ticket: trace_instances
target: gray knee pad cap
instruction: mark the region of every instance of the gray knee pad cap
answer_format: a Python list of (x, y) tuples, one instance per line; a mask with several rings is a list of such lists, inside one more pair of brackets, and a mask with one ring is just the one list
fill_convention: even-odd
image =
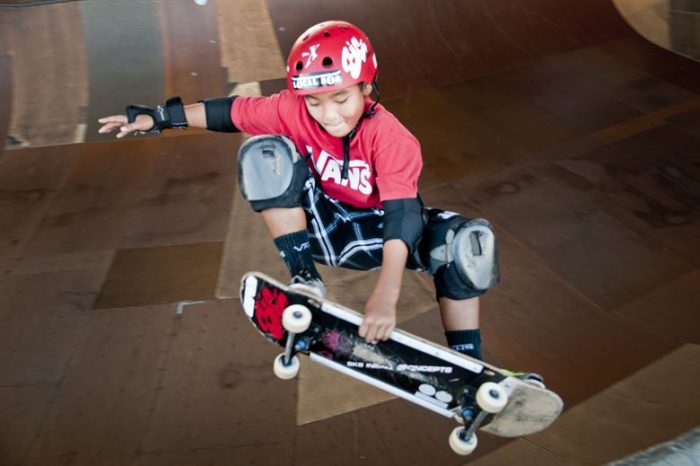
[(239, 187), (244, 198), (250, 202), (256, 212), (275, 207), (295, 207), (300, 206), (304, 183), (308, 175), (308, 170), (305, 160), (301, 157), (292, 141), (285, 136), (273, 135), (263, 135), (250, 138), (240, 148), (238, 158), (238, 169)]
[[(430, 251), (430, 272), (437, 277), (445, 274), (444, 278), (450, 277), (451, 286), (460, 286), (472, 290), (485, 290), (495, 285), (499, 280), (498, 251), (495, 237), (489, 222), (483, 219), (474, 219), (468, 220), (458, 217), (451, 222), (445, 232), (444, 241)], [(450, 269), (448, 275), (446, 268)]]
[(499, 281), (499, 272), (497, 248), (495, 237), (490, 223), (483, 219), (473, 219), (462, 225), (456, 233), (453, 242), (453, 251), (455, 264), (465, 280), (472, 284), (475, 289), (484, 290), (493, 286)]

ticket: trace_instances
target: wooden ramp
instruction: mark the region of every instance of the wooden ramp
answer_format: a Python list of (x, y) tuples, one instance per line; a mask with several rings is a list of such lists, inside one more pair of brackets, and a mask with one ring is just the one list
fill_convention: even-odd
[[(89, 0), (0, 9), (0, 198), (0, 443), (0, 463), (14, 465), (328, 465), (523, 464), (588, 465), (611, 461), (672, 438), (697, 425), (700, 266), (698, 155), (700, 148), (700, 64), (651, 44), (629, 27), (610, 0), (356, 0), (352, 3), (289, 0), (127, 1)], [(484, 434), (473, 457), (456, 457), (446, 443), (454, 423), (409, 403), (368, 392), (310, 364), (297, 382), (276, 381), (269, 365), (278, 350), (260, 340), (242, 315), (235, 291), (242, 273), (259, 269), (283, 280), (287, 273), (260, 219), (238, 193), (235, 157), (243, 136), (191, 130), (120, 140), (96, 133), (96, 117), (121, 111), (127, 103), (154, 104), (176, 94), (188, 102), (238, 92), (268, 94), (284, 87), (282, 59), (298, 34), (312, 24), (332, 17), (355, 22), (369, 34), (379, 54), (381, 101), (419, 138), (425, 160), (419, 189), (428, 204), (491, 220), (500, 240), (502, 283), (481, 300), (485, 358), (498, 366), (539, 371), (570, 409), (550, 431), (512, 442)], [(445, 341), (429, 276), (408, 274), (400, 306), (400, 328), (434, 341)], [(333, 298), (361, 310), (377, 275), (322, 269)], [(668, 385), (660, 375), (681, 375), (677, 385)]]
[(526, 466), (567, 466), (602, 465), (674, 438), (700, 425), (700, 406), (697, 401), (700, 394), (700, 345), (685, 345), (622, 381), (612, 386), (570, 410), (545, 432), (518, 440), (470, 464), (474, 466), (499, 466), (511, 464)]

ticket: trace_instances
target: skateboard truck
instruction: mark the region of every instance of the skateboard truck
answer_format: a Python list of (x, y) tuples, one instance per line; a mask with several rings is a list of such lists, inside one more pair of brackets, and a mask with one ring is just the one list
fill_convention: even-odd
[(309, 343), (306, 339), (300, 339), (295, 342), (296, 336), (306, 331), (311, 324), (312, 315), (310, 310), (305, 306), (296, 304), (290, 306), (285, 309), (282, 315), (282, 326), (287, 332), (287, 338), (284, 353), (279, 354), (274, 361), (273, 370), (276, 376), (282, 379), (290, 379), (296, 377), (300, 368), (299, 360), (295, 353), (306, 350)]
[(497, 383), (493, 382), (485, 382), (478, 389), (475, 396), (468, 393), (463, 394), (462, 410), (460, 414), (465, 426), (460, 426), (454, 429), (449, 438), (449, 442), (450, 446), (455, 453), (462, 455), (467, 455), (472, 453), (477, 445), (477, 439), (476, 432), (488, 417), (501, 411), (506, 405), (508, 401), (508, 395), (505, 389)]

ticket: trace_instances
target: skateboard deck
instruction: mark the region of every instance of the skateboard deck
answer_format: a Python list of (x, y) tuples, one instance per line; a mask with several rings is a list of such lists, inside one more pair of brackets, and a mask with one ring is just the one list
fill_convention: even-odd
[[(295, 353), (308, 354), (311, 360), (379, 388), (446, 417), (453, 418), (467, 426), (472, 425), (469, 435), (477, 428), (495, 435), (505, 437), (517, 437), (534, 433), (547, 428), (561, 413), (563, 406), (561, 398), (555, 393), (543, 387), (512, 376), (506, 371), (398, 329), (394, 330), (389, 340), (373, 344), (368, 343), (357, 334), (363, 316), (348, 308), (297, 289), (293, 289), (260, 272), (249, 272), (242, 277), (240, 294), (243, 310), (254, 326), (264, 337), (286, 349), (275, 362), (276, 371), (290, 365)], [(288, 331), (283, 323), (286, 308), (288, 313), (301, 309), (309, 314), (308, 329)], [(482, 405), (488, 405), (483, 397), (477, 402), (479, 388), (486, 384), (507, 400), (503, 407), (482, 409)], [(277, 374), (284, 378), (291, 378), (297, 373), (293, 370), (289, 376)]]

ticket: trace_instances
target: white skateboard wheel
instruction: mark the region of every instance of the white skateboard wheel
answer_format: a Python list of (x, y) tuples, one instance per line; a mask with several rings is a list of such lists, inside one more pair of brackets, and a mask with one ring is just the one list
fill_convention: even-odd
[(465, 430), (462, 426), (454, 428), (449, 437), (449, 444), (451, 448), (456, 454), (464, 456), (471, 454), (477, 446), (478, 442), (476, 434), (472, 434), (470, 438), (466, 439), (462, 439), (462, 434)]
[(476, 395), (476, 402), (483, 411), (494, 414), (500, 412), (506, 405), (508, 401), (508, 396), (504, 388), (499, 384), (492, 382), (485, 382), (478, 388)]
[(311, 311), (303, 305), (296, 304), (288, 307), (284, 310), (282, 317), (282, 325), (284, 329), (291, 333), (297, 334), (302, 333), (308, 329), (310, 325), (312, 317)]
[(281, 353), (275, 358), (273, 366), (273, 372), (278, 378), (286, 380), (291, 379), (297, 376), (299, 372), (300, 368), (300, 361), (296, 355), (292, 356), (288, 365), (284, 365), (284, 353)]

